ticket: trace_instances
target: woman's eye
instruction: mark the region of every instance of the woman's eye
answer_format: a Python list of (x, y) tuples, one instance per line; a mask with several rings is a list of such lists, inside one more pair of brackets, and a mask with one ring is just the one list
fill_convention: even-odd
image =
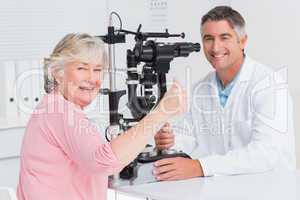
[(94, 71), (99, 72), (103, 71), (101, 70), (103, 69), (94, 69)]
[(79, 67), (76, 69), (81, 70), (87, 70), (87, 68), (83, 67)]

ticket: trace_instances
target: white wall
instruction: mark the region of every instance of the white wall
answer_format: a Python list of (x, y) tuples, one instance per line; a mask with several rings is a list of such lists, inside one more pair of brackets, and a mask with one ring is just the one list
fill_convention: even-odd
[(299, 55), (300, 37), (300, 26), (299, 24), (300, 14), (299, 10), (300, 2), (296, 0), (275, 1), (269, 0), (258, 0), (246, 1), (232, 0), (231, 3), (232, 7), (240, 11), (242, 15), (246, 18), (248, 37), (248, 46), (246, 49), (247, 53), (252, 57), (265, 64), (278, 68), (287, 67), (288, 73), (288, 81), (294, 104), (294, 118), (296, 141), (297, 159), (298, 169), (300, 166), (300, 138), (299, 134), (300, 126), (300, 86), (299, 82), (300, 66)]

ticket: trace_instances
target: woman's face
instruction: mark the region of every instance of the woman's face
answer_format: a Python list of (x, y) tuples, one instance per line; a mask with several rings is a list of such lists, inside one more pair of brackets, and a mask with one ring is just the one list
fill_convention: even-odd
[(75, 62), (70, 62), (65, 65), (63, 76), (56, 79), (59, 83), (58, 87), (60, 91), (67, 100), (75, 104), (80, 106), (82, 108), (86, 106), (92, 102), (95, 98), (99, 92), (100, 87), (103, 77), (103, 66), (98, 63), (86, 63), (78, 61), (73, 61)]

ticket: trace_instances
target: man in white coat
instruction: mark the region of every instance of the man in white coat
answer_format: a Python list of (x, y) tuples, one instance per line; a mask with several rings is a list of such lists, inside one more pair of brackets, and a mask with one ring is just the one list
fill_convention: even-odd
[[(193, 159), (179, 158), (173, 158), (165, 159), (155, 162), (154, 174), (158, 180), (178, 180), (201, 176), (228, 175), (263, 172), (271, 170), (290, 170), (295, 169), (295, 156), (292, 101), (288, 90), (287, 81), (280, 71), (274, 71), (270, 68), (255, 61), (244, 53), (247, 38), (244, 19), (238, 12), (227, 6), (220, 6), (214, 8), (202, 17), (201, 28), (201, 33), (204, 53), (214, 70), (194, 86), (191, 95), (192, 99), (190, 110), (184, 120), (189, 126), (189, 133), (193, 134), (194, 141), (184, 146), (191, 148), (190, 154)], [(157, 147), (163, 149), (173, 143), (173, 135), (166, 130), (155, 135)]]

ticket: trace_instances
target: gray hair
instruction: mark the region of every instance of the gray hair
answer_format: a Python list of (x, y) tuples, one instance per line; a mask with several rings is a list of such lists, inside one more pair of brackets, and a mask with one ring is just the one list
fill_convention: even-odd
[(55, 76), (62, 75), (64, 70), (65, 63), (74, 61), (78, 61), (90, 63), (90, 62), (95, 61), (99, 63), (105, 67), (107, 66), (107, 54), (105, 50), (105, 46), (103, 41), (99, 38), (91, 36), (85, 33), (70, 33), (65, 36), (55, 47), (52, 53), (49, 58), (44, 58), (44, 88), (47, 93), (49, 93), (55, 89), (58, 84), (56, 80), (55, 81)]
[(226, 20), (229, 24), (236, 32), (239, 38), (240, 38), (246, 35), (245, 24), (246, 24), (244, 19), (240, 13), (233, 9), (229, 6), (217, 6), (209, 11), (209, 12), (202, 17), (201, 24), (201, 33), (203, 33), (202, 30), (203, 25), (208, 21), (217, 21)]

